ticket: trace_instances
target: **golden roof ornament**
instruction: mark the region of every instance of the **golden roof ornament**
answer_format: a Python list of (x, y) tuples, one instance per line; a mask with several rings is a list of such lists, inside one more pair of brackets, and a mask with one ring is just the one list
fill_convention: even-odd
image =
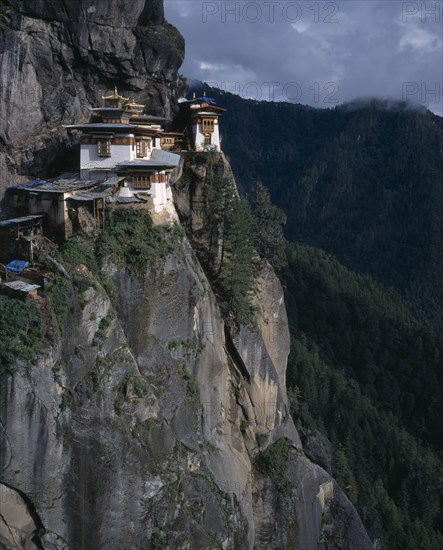
[(116, 85), (114, 91), (113, 95), (106, 96), (102, 96), (102, 99), (107, 100), (116, 100), (127, 101), (130, 99), (124, 97), (119, 94), (117, 86)]
[(145, 106), (141, 104), (137, 104), (135, 101), (135, 97), (133, 95), (130, 100), (127, 101), (124, 106), (129, 108), (138, 109), (144, 109)]

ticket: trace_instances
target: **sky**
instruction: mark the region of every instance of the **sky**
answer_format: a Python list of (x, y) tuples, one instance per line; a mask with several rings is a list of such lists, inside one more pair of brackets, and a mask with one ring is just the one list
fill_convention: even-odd
[(189, 79), (196, 79), (246, 98), (262, 100), (288, 101), (319, 107), (333, 107), (344, 102), (373, 97), (397, 100), (405, 100), (422, 105), (442, 116), (443, 88), (443, 1), (409, 2), (395, 0), (295, 1), (260, 0), (248, 1), (165, 0), (166, 18), (179, 29), (186, 41), (186, 60), (180, 72)]

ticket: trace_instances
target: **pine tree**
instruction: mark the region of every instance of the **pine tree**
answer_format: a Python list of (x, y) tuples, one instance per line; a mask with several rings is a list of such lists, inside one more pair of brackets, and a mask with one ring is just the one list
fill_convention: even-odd
[(227, 176), (223, 173), (216, 172), (212, 165), (210, 178), (211, 184), (208, 190), (208, 207), (210, 224), (210, 228), (208, 264), (214, 274), (219, 274), (220, 272), (224, 251), (224, 239), (227, 223), (227, 217), (232, 208), (234, 203), (238, 198), (236, 194), (234, 182)]
[(262, 182), (257, 181), (251, 193), (248, 198), (256, 221), (257, 230), (256, 233), (256, 247), (260, 256), (268, 260), (275, 269), (280, 270), (284, 268), (287, 264), (285, 249), (285, 240), (283, 232), (283, 226), (286, 222), (286, 216), (284, 212), (272, 203), (269, 192)]
[(254, 247), (255, 234), (253, 217), (247, 202), (235, 197), (231, 206), (225, 213), (225, 221), (223, 245), (223, 253), (218, 282), (221, 286), (230, 311), (234, 316), (237, 322), (241, 324), (251, 323), (253, 315), (252, 298), (255, 288), (253, 260), (256, 254)]

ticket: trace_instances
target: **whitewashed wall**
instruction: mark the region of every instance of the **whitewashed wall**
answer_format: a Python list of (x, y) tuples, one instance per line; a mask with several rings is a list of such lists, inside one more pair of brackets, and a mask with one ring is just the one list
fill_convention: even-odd
[(135, 146), (133, 151), (132, 145), (111, 145), (111, 157), (100, 157), (98, 154), (98, 148), (96, 144), (81, 144), (80, 164), (81, 170), (101, 168), (104, 169), (108, 169), (113, 167), (120, 162), (134, 160), (136, 156)]
[[(202, 130), (202, 124), (198, 123), (193, 125), (194, 146), (196, 151), (202, 151), (204, 147), (204, 134)], [(211, 145), (216, 146), (218, 152), (221, 150), (220, 145), (220, 141), (219, 128), (218, 121), (215, 121), (214, 130), (211, 135)]]

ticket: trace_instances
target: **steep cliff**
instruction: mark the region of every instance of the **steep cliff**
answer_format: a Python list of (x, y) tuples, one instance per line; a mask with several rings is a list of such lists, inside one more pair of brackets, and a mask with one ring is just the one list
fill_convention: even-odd
[[(257, 272), (256, 314), (252, 326), (228, 330), (221, 315), (219, 303), (189, 241), (179, 225), (152, 227), (141, 211), (119, 210), (98, 243), (87, 241), (82, 247), (95, 247), (103, 267), (92, 276), (66, 264), (72, 279), (56, 278), (40, 301), (45, 337), (35, 364), (19, 360), (3, 368), (0, 375), (0, 418), (1, 422), (0, 477), (3, 500), (0, 518), (0, 540), (9, 548), (189, 548), (262, 549), (372, 548), (355, 510), (329, 475), (305, 457), (289, 411), (284, 380), (290, 340), (282, 289), (272, 270), (264, 262)], [(178, 179), (176, 194), (183, 222), (187, 225), (183, 214), (195, 194), (204, 193), (206, 167), (200, 159), (200, 176)], [(220, 171), (230, 171), (223, 155), (217, 159)], [(188, 175), (196, 168), (190, 158), (183, 170)], [(140, 235), (148, 244), (140, 247)], [(129, 225), (134, 233), (122, 231)]]
[(75, 137), (68, 136), (62, 125), (84, 121), (88, 108), (101, 104), (101, 96), (118, 85), (122, 93), (136, 98), (139, 103), (147, 104), (152, 114), (171, 115), (177, 98), (182, 93), (184, 85), (178, 74), (184, 55), (184, 41), (178, 31), (164, 20), (163, 4), (161, 0), (132, 0), (128, 9), (128, 3), (120, 0), (107, 1), (71, 0), (50, 1), (36, 0), (4, 0), (0, 5), (0, 199), (9, 181), (17, 181), (19, 175), (44, 175), (56, 159), (56, 168), (66, 169), (66, 161), (63, 156), (75, 143)]
[[(115, 210), (102, 236), (69, 242), (58, 260), (64, 264), (68, 276), (56, 275), (41, 294), (32, 318), (40, 317), (42, 336), (31, 330), (24, 347), (26, 309), (10, 298), (8, 324), (15, 356), (0, 354), (0, 545), (16, 549), (38, 548), (48, 550), (103, 548), (264, 549), (371, 548), (371, 544), (353, 507), (329, 475), (305, 457), (290, 414), (285, 382), (289, 335), (282, 288), (267, 262), (257, 262), (254, 318), (247, 327), (226, 323), (223, 300), (202, 266), (207, 242), (209, 157), (220, 176), (231, 175), (224, 155), (189, 155), (175, 181), (175, 201), (184, 231), (173, 208), (153, 226), (142, 210)], [(41, 175), (57, 166), (66, 168), (66, 154), (76, 142), (59, 127), (83, 120), (86, 108), (98, 104), (101, 95), (118, 84), (121, 92), (147, 104), (151, 112), (170, 116), (184, 85), (177, 72), (183, 58), (184, 42), (178, 32), (165, 22), (161, 0), (127, 2), (98, 0), (5, 0), (0, 3), (0, 197), (9, 181), (28, 174)]]

